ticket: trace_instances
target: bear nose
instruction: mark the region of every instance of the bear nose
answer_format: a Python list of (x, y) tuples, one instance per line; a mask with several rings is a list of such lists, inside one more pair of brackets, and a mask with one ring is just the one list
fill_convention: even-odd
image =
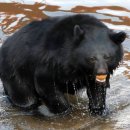
[(103, 75), (108, 73), (107, 69), (103, 68), (99, 68), (97, 71), (97, 75)]

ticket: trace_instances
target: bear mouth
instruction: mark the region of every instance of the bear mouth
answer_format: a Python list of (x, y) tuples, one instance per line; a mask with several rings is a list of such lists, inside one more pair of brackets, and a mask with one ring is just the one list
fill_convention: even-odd
[(96, 81), (102, 83), (106, 82), (106, 79), (107, 75), (97, 75), (96, 77)]
[(96, 79), (97, 82), (104, 83), (106, 80), (105, 79), (103, 80)]

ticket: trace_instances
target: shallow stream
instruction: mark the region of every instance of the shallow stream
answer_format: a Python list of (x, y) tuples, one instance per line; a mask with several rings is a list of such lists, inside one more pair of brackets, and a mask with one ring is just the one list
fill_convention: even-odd
[(28, 23), (33, 20), (40, 20), (48, 17), (49, 16), (59, 16), (72, 14), (79, 13), (89, 14), (94, 16), (98, 18), (105, 23), (108, 27), (117, 31), (124, 30), (128, 35), (128, 37), (124, 43), (123, 43), (125, 54), (123, 62), (120, 66), (114, 73), (114, 74), (111, 78), (111, 88), (107, 92), (107, 105), (111, 113), (106, 117), (100, 118), (102, 117), (93, 117), (89, 115), (87, 104), (88, 100), (85, 93), (85, 90), (81, 91), (78, 95), (74, 97), (69, 95), (68, 97), (73, 106), (73, 111), (68, 115), (61, 117), (50, 119), (43, 117), (41, 117), (34, 115), (30, 112), (25, 112), (13, 107), (8, 101), (6, 96), (3, 93), (2, 83), (0, 83), (0, 130), (130, 130), (130, 0), (121, 1), (123, 0), (108, 0), (110, 1), (102, 0), (68, 0), (70, 1), (62, 0), (27, 0), (0, 0), (0, 44), (2, 44), (5, 39), (10, 35), (14, 33), (15, 31)]

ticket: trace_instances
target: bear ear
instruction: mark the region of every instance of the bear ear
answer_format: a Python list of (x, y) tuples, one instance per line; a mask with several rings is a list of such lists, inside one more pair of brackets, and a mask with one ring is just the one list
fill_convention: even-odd
[(110, 37), (112, 40), (113, 41), (117, 44), (121, 44), (125, 39), (127, 37), (126, 33), (122, 31), (123, 32), (114, 33), (110, 34)]
[(74, 31), (73, 34), (74, 32), (74, 37), (78, 37), (84, 34), (83, 30), (81, 29), (79, 25), (75, 25), (74, 27)]

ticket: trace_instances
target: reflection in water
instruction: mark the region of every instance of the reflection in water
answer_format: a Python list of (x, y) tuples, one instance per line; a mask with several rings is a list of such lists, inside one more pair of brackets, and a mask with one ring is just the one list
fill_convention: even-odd
[(12, 33), (29, 22), (33, 20), (40, 20), (47, 17), (48, 16), (44, 14), (43, 11), (44, 10), (52, 11), (56, 11), (58, 8), (58, 6), (49, 6), (44, 4), (36, 3), (34, 5), (30, 5), (15, 3), (0, 3), (0, 24), (2, 31), (6, 34), (8, 34)]
[[(94, 117), (90, 116), (88, 111), (87, 106), (88, 101), (86, 96), (85, 91), (80, 92), (78, 100), (73, 96), (68, 96), (70, 101), (73, 106), (73, 110), (70, 115), (53, 119), (48, 119), (44, 117), (39, 117), (35, 115), (31, 112), (22, 111), (11, 106), (3, 92), (2, 84), (0, 84), (0, 130), (37, 130), (35, 129), (42, 130), (58, 130), (65, 129), (76, 130), (80, 129), (85, 130), (119, 130), (121, 129), (126, 130), (130, 130), (130, 68), (130, 39), (128, 39), (123, 43), (125, 51), (124, 61), (111, 78), (111, 89), (108, 89), (107, 98), (107, 103), (110, 110), (110, 116), (102, 118), (98, 117)], [(31, 1), (18, 0), (16, 1), (20, 3), (10, 3), (10, 0), (5, 0), (9, 3), (0, 3), (0, 43), (3, 43), (7, 36), (8, 36), (15, 32), (15, 31), (28, 23), (33, 20), (39, 20), (47, 18), (49, 16), (56, 16), (67, 15), (77, 13), (86, 13), (94, 16), (100, 19), (107, 25), (111, 28), (117, 30), (115, 31), (123, 30), (127, 32), (128, 36), (130, 36), (130, 5), (128, 0), (122, 2), (121, 0), (115, 1), (110, 0), (110, 1), (103, 0), (99, 2), (99, 0), (92, 1), (88, 0), (84, 1), (84, 0), (78, 1), (80, 0), (71, 0), (66, 2), (65, 0), (56, 1), (52, 0), (35, 0), (35, 2)], [(43, 3), (34, 3), (37, 1)]]
[[(103, 21), (113, 25), (113, 24), (117, 26), (118, 25), (123, 25), (118, 27), (120, 28), (128, 28), (129, 25), (130, 27), (130, 11), (127, 9), (123, 7), (115, 6), (103, 6), (89, 7), (89, 5), (87, 6), (78, 6), (78, 5), (73, 7), (68, 10), (61, 11), (63, 10), (58, 6), (53, 6), (45, 4), (39, 3), (35, 3), (30, 5), (26, 4), (14, 3), (0, 3), (0, 25), (2, 29), (2, 31), (6, 34), (10, 34), (14, 32), (16, 30), (23, 26), (29, 22), (33, 20), (40, 20), (48, 17), (48, 15), (51, 16), (63, 15), (72, 14), (69, 12), (82, 13), (87, 13), (95, 16)], [(48, 3), (48, 2), (49, 1), (45, 2)], [(114, 27), (112, 26), (111, 26), (112, 28)], [(59, 12), (60, 11), (62, 12)]]
[(82, 6), (94, 7), (101, 6), (99, 7), (106, 6), (110, 6), (122, 8), (130, 9), (130, 7), (129, 0), (126, 0), (122, 2), (122, 0), (115, 0), (113, 3), (113, 0), (105, 1), (107, 0), (101, 0), (103, 1), (97, 0), (92, 0), (94, 1), (88, 0), (79, 0), (81, 1), (77, 0), (73, 1), (74, 0), (69, 0), (67, 3), (66, 0), (57, 1), (51, 0), (45, 0), (46, 2), (46, 4), (55, 5), (59, 5), (61, 9), (68, 10), (73, 7), (81, 5), (81, 6), (84, 5)]
[(103, 9), (101, 10), (97, 10), (98, 14), (99, 13), (112, 14), (116, 16), (128, 16), (130, 19), (130, 12), (128, 11), (115, 10), (107, 9)]

